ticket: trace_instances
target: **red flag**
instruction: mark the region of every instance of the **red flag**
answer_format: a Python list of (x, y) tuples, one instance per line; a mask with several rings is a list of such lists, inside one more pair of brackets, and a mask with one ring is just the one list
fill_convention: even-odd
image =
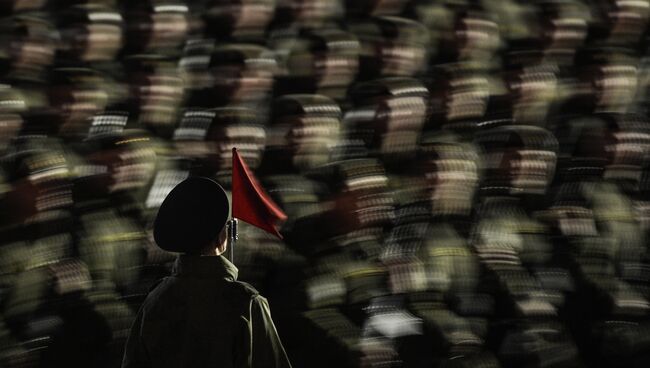
[(240, 156), (235, 148), (233, 148), (232, 167), (232, 217), (239, 219), (273, 234), (282, 239), (282, 235), (278, 231), (279, 227), (286, 221), (287, 217), (286, 215), (264, 190), (246, 164)]

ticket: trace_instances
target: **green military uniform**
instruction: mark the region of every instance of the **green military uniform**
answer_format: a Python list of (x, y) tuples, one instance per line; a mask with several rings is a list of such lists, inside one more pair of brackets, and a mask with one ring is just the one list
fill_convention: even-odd
[(181, 255), (176, 262), (171, 276), (164, 279), (148, 296), (138, 314), (127, 342), (122, 367), (185, 368), (212, 367), (216, 368), (265, 367), (291, 367), (272, 320), (267, 301), (250, 285), (236, 281), (238, 271), (236, 267), (222, 256), (203, 256)]

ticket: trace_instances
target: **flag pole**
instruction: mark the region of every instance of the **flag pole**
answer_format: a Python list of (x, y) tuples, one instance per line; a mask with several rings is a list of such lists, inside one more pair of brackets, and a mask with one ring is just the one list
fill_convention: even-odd
[(234, 193), (235, 189), (234, 186), (234, 182), (232, 174), (232, 170), (234, 170), (234, 166), (236, 149), (234, 146), (232, 149), (231, 174), (231, 219), (229, 222), (229, 232), (228, 236), (229, 240), (229, 249), (230, 261), (234, 264), (234, 250), (238, 236), (237, 230), (238, 226), (237, 220), (234, 216), (234, 200), (235, 196)]
[(237, 232), (237, 228), (238, 222), (236, 218), (232, 218), (229, 222), (229, 233), (228, 238), (229, 236), (229, 255), (230, 261), (234, 263), (234, 250), (236, 242), (238, 238)]

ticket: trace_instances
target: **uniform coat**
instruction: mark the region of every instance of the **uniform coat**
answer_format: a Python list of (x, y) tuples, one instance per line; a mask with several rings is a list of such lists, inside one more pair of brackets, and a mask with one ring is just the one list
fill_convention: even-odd
[(128, 339), (122, 364), (123, 368), (147, 367), (156, 368), (230, 368), (291, 367), (272, 320), (267, 301), (250, 285), (237, 281), (237, 268), (222, 256), (202, 256), (180, 255), (176, 261), (172, 274), (155, 287), (145, 300), (135, 320)]

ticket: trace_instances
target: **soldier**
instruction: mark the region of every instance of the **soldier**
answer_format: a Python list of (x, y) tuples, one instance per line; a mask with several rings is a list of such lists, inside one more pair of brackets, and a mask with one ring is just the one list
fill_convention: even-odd
[(227, 237), (228, 199), (222, 187), (212, 180), (201, 177), (190, 177), (179, 184), (170, 192), (159, 209), (154, 225), (154, 238), (158, 246), (164, 250), (181, 253), (176, 260), (171, 276), (164, 279), (150, 292), (136, 318), (127, 341), (122, 367), (291, 367), (272, 320), (267, 300), (248, 284), (237, 281), (237, 268), (222, 255), (227, 247)]

